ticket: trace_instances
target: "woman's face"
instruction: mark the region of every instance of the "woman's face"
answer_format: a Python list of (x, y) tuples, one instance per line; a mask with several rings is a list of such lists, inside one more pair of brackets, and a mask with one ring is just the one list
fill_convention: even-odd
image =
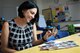
[(28, 23), (29, 22), (30, 22), (31, 19), (32, 21), (33, 17), (34, 19), (37, 12), (37, 8), (33, 8), (31, 9), (30, 9), (22, 11), (24, 16)]

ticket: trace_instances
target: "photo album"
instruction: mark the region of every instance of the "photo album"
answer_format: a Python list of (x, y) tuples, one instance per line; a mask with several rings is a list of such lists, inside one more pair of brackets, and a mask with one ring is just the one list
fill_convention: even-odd
[(58, 42), (50, 41), (48, 42), (47, 42), (43, 44), (39, 45), (40, 50), (53, 50), (64, 49), (68, 48), (77, 47), (78, 45), (73, 41), (62, 41)]

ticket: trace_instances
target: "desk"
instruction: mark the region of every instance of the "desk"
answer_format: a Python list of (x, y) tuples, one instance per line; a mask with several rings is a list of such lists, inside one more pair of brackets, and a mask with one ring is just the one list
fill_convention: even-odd
[(74, 24), (74, 27), (78, 29), (79, 28), (80, 30), (80, 24)]
[(80, 24), (74, 24), (74, 26), (76, 30), (76, 32), (80, 32)]
[(57, 50), (45, 51), (40, 51), (40, 48), (37, 46), (27, 49), (20, 51), (14, 52), (17, 53), (80, 53), (80, 36), (77, 35), (80, 35), (80, 33), (78, 33), (73, 35), (60, 39), (54, 41), (65, 41), (70, 40), (74, 41), (78, 46), (79, 44), (79, 47), (75, 47), (66, 49)]
[(76, 27), (80, 27), (80, 24), (73, 24), (75, 28)]
[(36, 31), (37, 34), (40, 34), (44, 31), (39, 30)]

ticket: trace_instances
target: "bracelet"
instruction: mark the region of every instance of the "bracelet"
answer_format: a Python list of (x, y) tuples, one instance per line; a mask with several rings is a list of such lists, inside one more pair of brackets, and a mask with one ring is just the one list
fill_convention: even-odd
[(43, 38), (45, 37), (42, 37), (42, 40), (46, 42), (47, 41)]

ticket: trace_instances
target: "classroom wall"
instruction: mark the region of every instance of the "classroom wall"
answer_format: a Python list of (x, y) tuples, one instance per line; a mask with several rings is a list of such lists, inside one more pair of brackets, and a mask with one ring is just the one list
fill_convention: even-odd
[[(58, 23), (62, 29), (60, 30), (66, 30), (68, 28), (63, 26), (66, 26), (64, 25), (71, 24), (79, 24), (80, 22), (80, 21), (74, 21), (75, 20), (80, 20), (80, 2), (76, 3), (78, 2), (76, 2), (72, 4), (70, 3), (73, 3), (69, 0), (60, 0), (63, 6), (66, 2), (70, 2), (69, 5), (69, 9), (71, 17), (72, 17), (71, 20), (74, 20), (72, 21), (66, 22), (62, 22)], [(54, 6), (55, 5), (54, 0), (35, 0), (37, 1), (37, 5), (38, 5), (40, 10), (40, 14), (42, 14), (42, 9), (44, 9), (48, 8), (53, 5)], [(65, 28), (62, 28), (63, 27)]]
[(80, 3), (76, 3), (74, 4), (70, 4), (69, 7), (70, 12), (72, 19), (70, 20), (80, 20)]
[[(80, 20), (80, 2), (74, 2), (76, 3), (72, 4), (69, 3), (69, 8), (70, 14), (72, 18), (71, 20)], [(38, 5), (40, 10), (40, 14), (42, 14), (42, 9), (45, 9), (50, 7), (51, 6), (55, 6), (55, 4), (54, 0), (35, 0), (37, 1), (37, 5)], [(63, 4), (61, 5), (65, 5), (66, 2), (70, 2), (72, 3), (72, 1), (68, 0), (61, 0), (59, 1)]]
[[(0, 16), (4, 16), (6, 20), (9, 20), (17, 16), (16, 9), (17, 6), (20, 6), (18, 5), (24, 1), (26, 0), (0, 0)], [(71, 4), (73, 5), (69, 5), (70, 11), (71, 17), (72, 15), (72, 20), (80, 20), (80, 3), (76, 4), (78, 3), (73, 4), (75, 5)], [(38, 6), (39, 6), (40, 12), (41, 15), (42, 13), (42, 9), (44, 9), (48, 8), (53, 5), (55, 4), (54, 0), (34, 0), (36, 1)], [(65, 0), (60, 0), (62, 3), (63, 4), (67, 1)]]
[(6, 20), (9, 20), (17, 16), (16, 7), (20, 5), (22, 2), (27, 1), (25, 0), (0, 0), (0, 16), (4, 16)]
[[(48, 8), (52, 6), (55, 6), (55, 4), (54, 0), (36, 0), (38, 6), (40, 10), (40, 14), (42, 14), (42, 9), (44, 9)], [(64, 0), (60, 0), (62, 3), (62, 5), (65, 1)]]

